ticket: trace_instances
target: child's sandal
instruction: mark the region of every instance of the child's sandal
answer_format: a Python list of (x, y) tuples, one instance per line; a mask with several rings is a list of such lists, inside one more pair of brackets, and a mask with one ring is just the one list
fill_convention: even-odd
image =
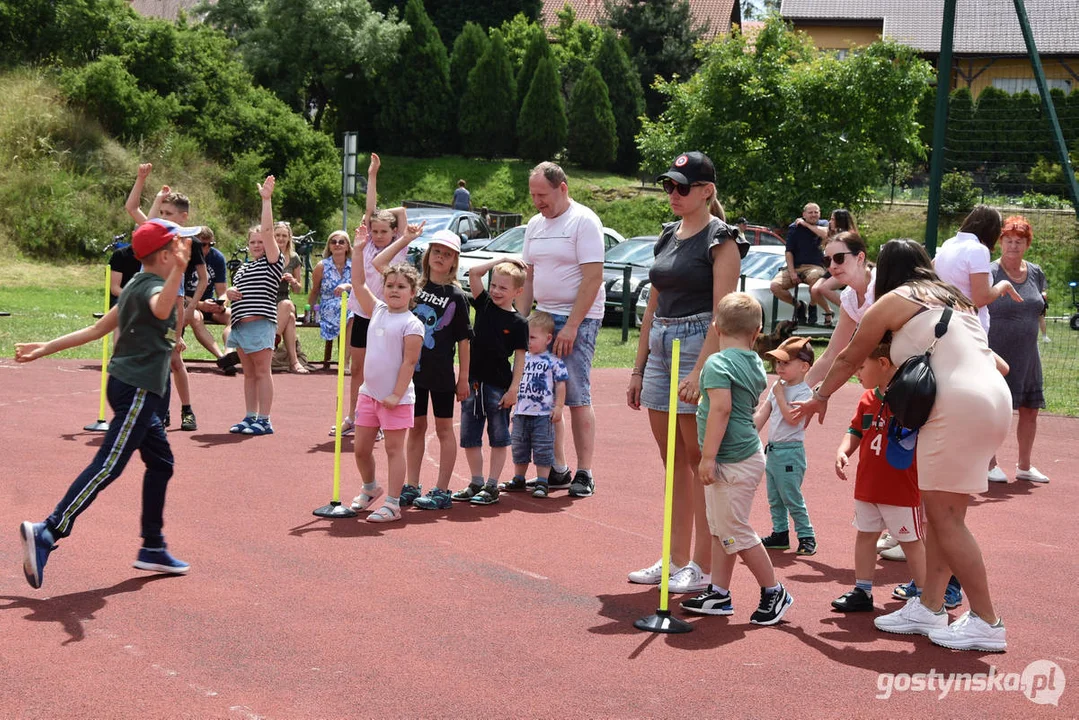
[(515, 476), (510, 481), (500, 484), (498, 488), (502, 491), (511, 492), (523, 492), (528, 489), (525, 478), (519, 476)]
[(396, 521), (401, 519), (401, 511), (399, 507), (395, 507), (385, 504), (371, 514), (365, 519), (369, 522), (376, 523), (386, 523)]
[(367, 492), (363, 491), (355, 497), (350, 506), (353, 511), (359, 512), (367, 510), (373, 503), (376, 499), (382, 495), (384, 489), (380, 486), (377, 486), (372, 493), (368, 494)]

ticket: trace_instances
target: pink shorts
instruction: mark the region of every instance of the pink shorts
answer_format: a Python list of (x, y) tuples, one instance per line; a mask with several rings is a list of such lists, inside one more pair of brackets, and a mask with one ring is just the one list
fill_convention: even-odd
[(386, 408), (381, 402), (363, 393), (359, 393), (355, 410), (355, 425), (362, 427), (373, 427), (388, 431), (408, 429), (412, 428), (414, 424), (414, 409), (413, 404), (400, 404), (391, 409)]

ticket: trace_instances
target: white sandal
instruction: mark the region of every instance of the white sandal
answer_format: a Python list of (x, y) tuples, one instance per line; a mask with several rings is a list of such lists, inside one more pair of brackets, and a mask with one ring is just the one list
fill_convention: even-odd
[(366, 519), (368, 522), (377, 523), (386, 523), (400, 520), (402, 518), (400, 507), (395, 507), (388, 504), (383, 504), (379, 509), (371, 513)]
[(351, 504), (352, 511), (361, 512), (367, 510), (372, 505), (375, 500), (381, 496), (384, 490), (381, 486), (376, 486), (373, 492), (369, 494), (363, 491), (355, 497)]

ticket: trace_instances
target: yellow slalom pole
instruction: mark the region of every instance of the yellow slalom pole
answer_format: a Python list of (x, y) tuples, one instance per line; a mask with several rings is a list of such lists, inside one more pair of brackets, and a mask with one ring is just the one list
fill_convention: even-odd
[(692, 631), (692, 625), (672, 616), (669, 611), (670, 540), (672, 517), (675, 444), (676, 440), (680, 349), (680, 339), (673, 340), (670, 387), (669, 391), (667, 453), (664, 501), (664, 514), (661, 563), (660, 606), (655, 614), (635, 621), (634, 625), (639, 629), (659, 633), (683, 633)]
[(340, 503), (340, 496), (342, 429), (344, 398), (344, 374), (346, 359), (345, 345), (347, 341), (344, 334), (347, 323), (347, 303), (349, 295), (347, 292), (341, 294), (341, 303), (338, 345), (338, 361), (334, 459), (333, 491), (330, 504), (319, 508), (313, 511), (314, 515), (322, 517), (353, 517), (357, 514), (350, 508)]
[[(107, 367), (109, 356), (109, 344), (110, 334), (105, 334), (102, 340), (102, 352), (99, 409), (99, 417), (95, 423), (84, 426), (84, 430), (91, 431), (105, 432), (110, 428), (106, 419)], [(105, 267), (104, 300), (103, 310), (106, 315), (110, 311), (111, 288), (111, 267), (107, 261)]]

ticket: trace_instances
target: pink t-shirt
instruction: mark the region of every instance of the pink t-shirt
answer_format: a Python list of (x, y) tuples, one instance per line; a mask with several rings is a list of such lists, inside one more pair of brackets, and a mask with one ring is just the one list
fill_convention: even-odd
[[(390, 312), (386, 304), (379, 300), (372, 314), (368, 331), (367, 344), (364, 366), (364, 382), (358, 391), (379, 401), (392, 394), (403, 362), (404, 338), (410, 335), (424, 336), (425, 328), (419, 319), (410, 311)], [(400, 400), (400, 404), (415, 404), (414, 386), (410, 380), (407, 390)]]
[[(935, 270), (940, 279), (954, 286), (971, 299), (972, 285), (970, 275), (983, 273), (990, 274), (991, 256), (988, 248), (980, 242), (977, 236), (971, 233), (959, 232), (956, 236), (948, 240), (938, 249), (934, 259)], [(988, 308), (984, 306), (978, 309), (978, 316), (982, 326), (988, 332), (990, 323)]]
[[(377, 248), (369, 238), (363, 249), (362, 256), (366, 284), (374, 296), (380, 300), (384, 299), (382, 275), (373, 267), (373, 259), (385, 248)], [(363, 311), (353, 292), (350, 296), (348, 302), (348, 307), (351, 312), (365, 318), (369, 317)], [(401, 250), (392, 260), (389, 265), (407, 261), (407, 247)]]
[[(525, 262), (534, 267), (534, 296), (539, 310), (558, 315), (569, 315), (576, 300), (583, 276), (580, 265), (588, 263), (603, 263), (605, 247), (602, 225), (597, 215), (590, 209), (571, 200), (569, 208), (556, 218), (548, 219), (540, 214), (533, 216), (527, 224), (522, 255)], [(585, 317), (600, 320), (604, 317), (605, 291), (602, 283)]]

